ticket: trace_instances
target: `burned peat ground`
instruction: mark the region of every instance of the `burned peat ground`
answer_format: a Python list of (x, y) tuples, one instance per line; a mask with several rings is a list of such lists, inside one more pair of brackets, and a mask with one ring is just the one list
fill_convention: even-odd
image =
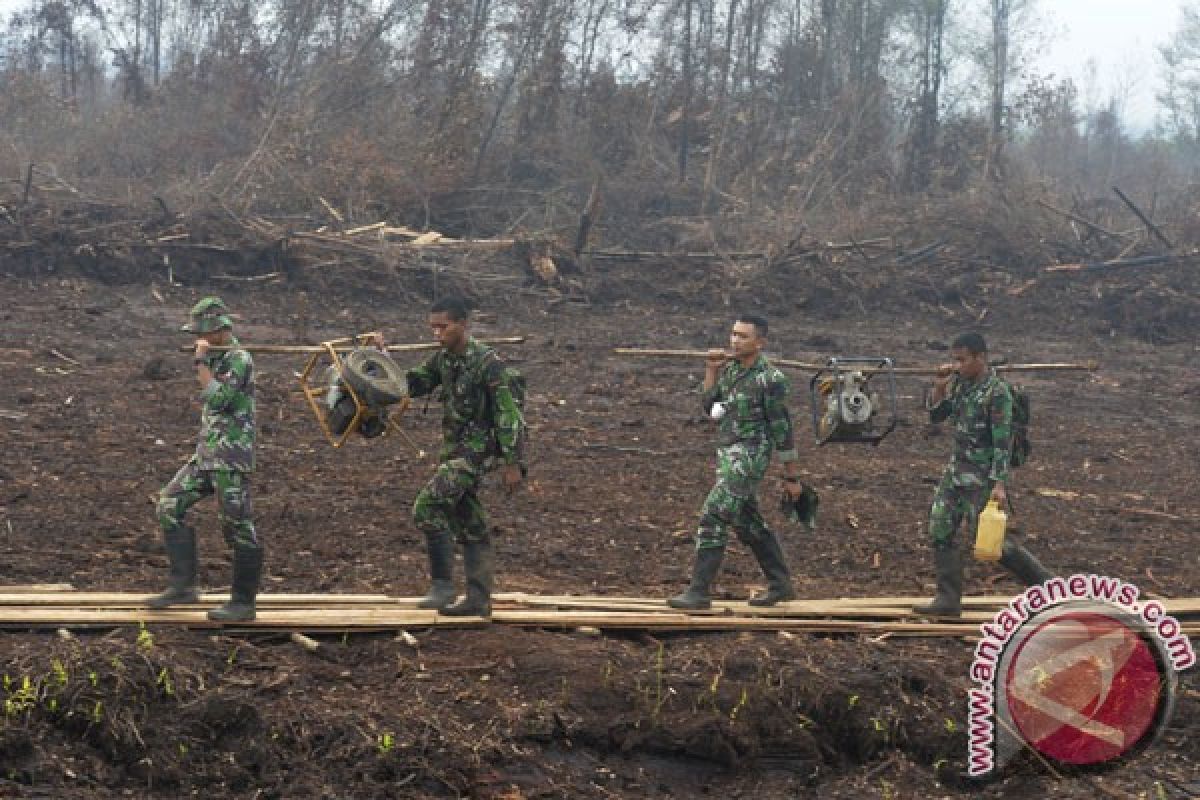
[[(493, 626), (461, 631), (413, 630), (416, 647), (388, 633), (329, 637), (311, 654), (278, 635), (233, 635), (154, 626), (60, 635), (42, 632), (0, 632), (5, 712), (0, 728), (0, 797), (646, 797), (1200, 797), (1200, 686), (1185, 674), (1173, 723), (1158, 744), (1131, 763), (1098, 774), (1063, 775), (1026, 760), (986, 787), (962, 783), (970, 643), (954, 640), (769, 634), (597, 635)], [(81, 276), (0, 277), (0, 431), (0, 584), (67, 583), (86, 590), (155, 591), (166, 576), (151, 500), (192, 448), (197, 416), (191, 372), (175, 327), (200, 295), (220, 291), (239, 314), (243, 342), (300, 342), (382, 327), (394, 340), (425, 341), (423, 300), (310, 292), (302, 305), (286, 286), (103, 284)], [(699, 347), (723, 343), (732, 309), (633, 293), (588, 305), (481, 296), (479, 334), (526, 334), (529, 343), (507, 350), (528, 376), (532, 448), (528, 490), (510, 500), (490, 486), (485, 499), (497, 531), (499, 591), (667, 596), (685, 584), (690, 566), (692, 529), (711, 476), (712, 433), (694, 398), (700, 363), (615, 358), (612, 347)], [(986, 327), (995, 354), (1021, 360), (1099, 360), (1099, 373), (1033, 375), (1035, 457), (1014, 480), (1015, 524), (1042, 560), (1060, 572), (1097, 571), (1167, 596), (1200, 595), (1200, 500), (1195, 495), (1200, 387), (1193, 336), (1154, 346), (1055, 308), (1051, 297), (1038, 317), (998, 311)], [(417, 594), (425, 589), (425, 552), (408, 510), (434, 462), (395, 437), (329, 449), (295, 390), (296, 357), (258, 356), (260, 440), (254, 500), (269, 559), (264, 591)], [(822, 492), (820, 526), (814, 534), (789, 527), (775, 509), (776, 482), (763, 491), (769, 521), (781, 531), (802, 598), (929, 594), (933, 579), (923, 527), (933, 485), (952, 442), (919, 412), (921, 382), (900, 379), (900, 428), (878, 448), (812, 445), (806, 374), (794, 373), (794, 406), (805, 477)], [(910, 365), (938, 362), (965, 315), (922, 309), (832, 320), (770, 303), (773, 350), (795, 358), (880, 354)], [(229, 566), (210, 504), (197, 507), (205, 586), (226, 586)], [(719, 580), (720, 595), (740, 599), (757, 587), (760, 575), (748, 551), (735, 545)], [(405, 420), (416, 446), (434, 452), (439, 409), (418, 403)], [(992, 567), (970, 568), (969, 593), (1015, 592), (1017, 585)]]

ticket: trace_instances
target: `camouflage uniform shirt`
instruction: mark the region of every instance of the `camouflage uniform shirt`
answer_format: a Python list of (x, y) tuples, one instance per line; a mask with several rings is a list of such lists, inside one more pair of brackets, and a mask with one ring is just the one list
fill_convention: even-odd
[(522, 415), (504, 378), (504, 364), (493, 349), (469, 337), (465, 352), (460, 355), (444, 349), (435, 353), (423, 365), (407, 371), (406, 378), (410, 395), (415, 398), (427, 395), (440, 387), (443, 404), (443, 442), (439, 454), (440, 461), (462, 458), (479, 465), (497, 457), (505, 464), (520, 464)]
[(795, 461), (797, 457), (793, 437), (793, 429), (787, 405), (791, 385), (785, 375), (761, 356), (749, 367), (743, 368), (739, 362), (733, 360), (721, 370), (713, 387), (703, 393), (704, 410), (709, 414), (715, 403), (722, 403), (727, 411), (719, 421), (718, 434), (718, 446), (723, 447), (740, 444), (762, 447), (769, 453), (773, 449), (781, 462)]
[(930, 418), (934, 424), (951, 418), (954, 425), (955, 447), (945, 474), (955, 487), (980, 487), (1006, 481), (1008, 477), (1012, 443), (1012, 396), (1007, 384), (999, 378), (994, 370), (990, 370), (975, 383), (955, 377), (947, 397), (930, 409)]
[(207, 363), (214, 377), (201, 393), (202, 410), (201, 427), (195, 457), (197, 469), (206, 471), (225, 470), (248, 473), (254, 470), (255, 422), (254, 367), (251, 355), (237, 346), (239, 342), (233, 339), (228, 350), (208, 356)]

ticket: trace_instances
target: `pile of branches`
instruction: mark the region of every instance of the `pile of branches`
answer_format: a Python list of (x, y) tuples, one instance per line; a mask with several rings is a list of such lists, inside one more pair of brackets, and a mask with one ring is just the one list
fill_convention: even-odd
[(572, 256), (550, 236), (456, 238), (434, 231), (420, 231), (384, 220), (355, 225), (323, 198), (313, 214), (273, 215), (239, 213), (214, 196), (206, 206), (176, 212), (159, 196), (141, 204), (96, 196), (69, 185), (52, 172), (30, 165), (23, 180), (11, 182), (0, 195), (0, 252), (7, 272), (34, 274), (72, 270), (107, 283), (131, 283), (160, 278), (168, 282), (265, 283), (376, 283), (410, 273), (480, 289), (496, 286), (558, 298), (577, 299), (584, 294)]

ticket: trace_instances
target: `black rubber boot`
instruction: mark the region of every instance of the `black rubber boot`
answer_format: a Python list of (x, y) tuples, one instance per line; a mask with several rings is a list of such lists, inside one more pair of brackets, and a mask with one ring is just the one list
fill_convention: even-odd
[(169, 561), (169, 571), (168, 588), (163, 592), (148, 599), (147, 604), (152, 609), (162, 609), (179, 604), (196, 603), (200, 597), (196, 588), (197, 568), (196, 536), (193, 527), (181, 526), (171, 531), (164, 532), (164, 543)]
[(778, 537), (770, 530), (765, 537), (754, 542), (751, 548), (769, 583), (765, 592), (754, 595), (748, 602), (749, 606), (762, 607), (773, 606), (779, 602), (795, 599), (796, 593), (792, 585), (790, 572)]
[(486, 618), (491, 616), (491, 598), (494, 576), (494, 555), (491, 541), (487, 539), (479, 541), (467, 541), (464, 545), (464, 571), (466, 575), (466, 595), (462, 600), (440, 611), (443, 615), (456, 617), (467, 616), (477, 616)]
[(208, 612), (208, 619), (221, 622), (253, 621), (257, 615), (255, 603), (263, 566), (263, 549), (257, 548), (235, 547), (233, 555), (233, 573), (230, 602)]
[(934, 555), (937, 584), (936, 595), (931, 603), (914, 607), (913, 612), (919, 615), (943, 617), (961, 617), (961, 600), (963, 585), (962, 563), (960, 550), (956, 545), (944, 548), (934, 548)]
[(670, 607), (689, 610), (705, 610), (711, 608), (711, 586), (720, 568), (726, 550), (723, 546), (702, 548), (696, 551), (696, 555), (691, 583), (683, 593), (669, 598), (667, 602)]
[(1041, 584), (1054, 577), (1053, 573), (1038, 561), (1026, 548), (1010, 539), (1005, 539), (999, 563), (1014, 575), (1027, 586), (1032, 586)]
[(456, 597), (453, 580), (454, 544), (450, 534), (443, 532), (425, 534), (430, 567), (431, 586), (428, 592), (417, 604), (417, 608), (443, 610), (454, 602)]

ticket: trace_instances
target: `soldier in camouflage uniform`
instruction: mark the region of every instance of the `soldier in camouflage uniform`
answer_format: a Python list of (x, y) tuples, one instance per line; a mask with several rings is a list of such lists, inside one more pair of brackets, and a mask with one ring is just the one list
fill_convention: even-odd
[[(959, 335), (950, 348), (953, 362), (940, 367), (929, 400), (930, 419), (935, 424), (951, 418), (954, 426), (955, 448), (934, 495), (929, 522), (937, 579), (937, 593), (932, 603), (914, 608), (917, 614), (957, 617), (961, 614), (962, 556), (955, 536), (965, 520), (967, 531), (975, 531), (978, 515), (990, 498), (1002, 505), (1007, 497), (1005, 488), (1010, 469), (1012, 442), (1012, 396), (1009, 388), (989, 365), (986, 342), (979, 333)], [(1042, 583), (1053, 575), (1027, 550), (1007, 536), (999, 563), (1028, 585)]]
[(804, 490), (797, 477), (798, 464), (788, 407), (789, 381), (762, 356), (768, 328), (766, 319), (753, 315), (741, 315), (733, 325), (731, 335), (732, 355), (721, 350), (708, 351), (703, 397), (705, 411), (718, 422), (717, 479), (704, 504), (696, 537), (696, 556), (691, 584), (684, 592), (667, 600), (671, 607), (685, 609), (706, 609), (711, 607), (711, 585), (721, 565), (731, 530), (752, 550), (768, 580), (768, 590), (749, 599), (753, 606), (768, 606), (796, 597), (787, 565), (778, 537), (766, 526), (757, 504), (757, 491), (775, 451), (786, 472), (784, 488), (790, 498), (798, 498)]
[[(435, 609), (448, 616), (490, 616), (495, 561), (489, 529), (478, 493), (486, 473), (499, 466), (506, 491), (513, 493), (523, 480), (522, 460), (524, 420), (502, 361), (493, 349), (469, 336), (468, 307), (461, 298), (447, 297), (433, 303), (428, 321), (442, 348), (420, 366), (406, 372), (407, 389), (412, 398), (439, 392), (443, 405), (443, 438), (437, 471), (416, 497), (412, 512), (415, 525), (425, 535), (430, 565), (431, 588), (417, 607)], [(453, 577), (454, 541), (462, 543), (467, 592), (457, 604)]]
[(239, 348), (227, 307), (218, 297), (205, 297), (191, 309), (191, 322), (181, 329), (196, 335), (193, 359), (202, 405), (201, 428), (195, 453), (158, 495), (157, 513), (170, 563), (169, 587), (148, 601), (152, 608), (165, 608), (176, 604), (197, 602), (197, 554), (195, 530), (183, 521), (189, 508), (206, 495), (216, 495), (220, 523), (226, 542), (234, 550), (231, 601), (207, 614), (213, 621), (241, 621), (254, 619), (256, 598), (263, 564), (263, 550), (251, 518), (250, 476), (254, 468), (255, 421), (254, 366), (250, 353)]

